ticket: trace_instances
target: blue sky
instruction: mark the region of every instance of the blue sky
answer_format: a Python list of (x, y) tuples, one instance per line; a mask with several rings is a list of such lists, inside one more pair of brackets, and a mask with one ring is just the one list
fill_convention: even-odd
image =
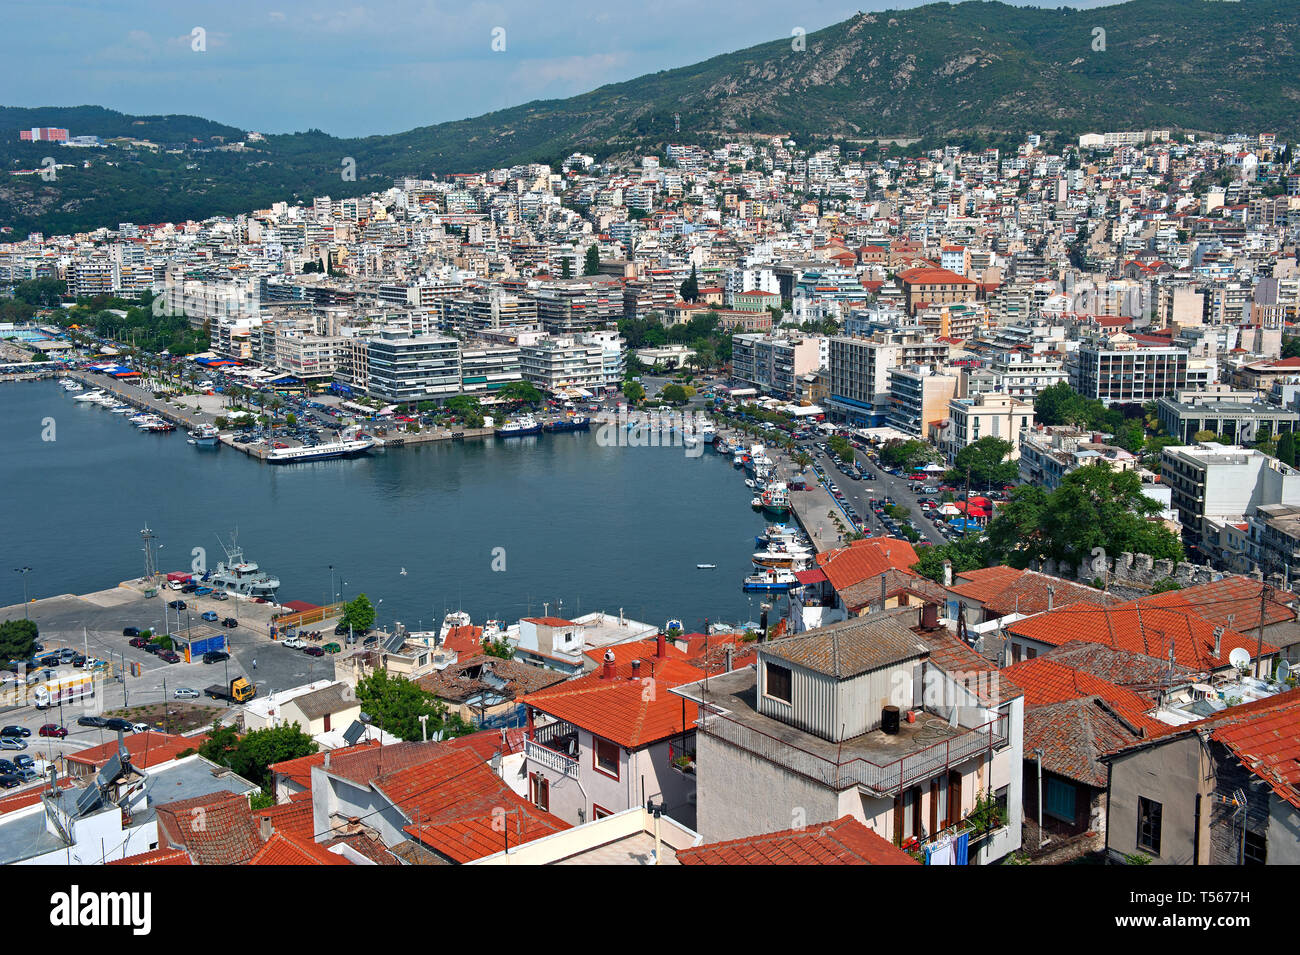
[[(391, 0), (159, 0), (25, 3), (9, 0), (0, 37), (0, 105), (25, 106), (96, 104), (134, 114), (187, 113), (266, 133), (317, 128), (343, 137), (391, 132), (476, 115), (535, 99), (564, 97), (650, 72), (677, 67), (790, 34), (796, 26), (812, 32), (863, 11), (914, 6), (913, 2), (873, 0), (743, 0), (659, 0), (631, 5), (607, 0), (462, 2)], [(505, 51), (491, 49), (495, 28), (504, 29)], [(194, 51), (194, 28), (205, 30), (206, 50)], [(1109, 0), (1074, 0), (1076, 9), (1104, 5)], [(1053, 0), (1038, 0), (1038, 6), (1058, 6)]]

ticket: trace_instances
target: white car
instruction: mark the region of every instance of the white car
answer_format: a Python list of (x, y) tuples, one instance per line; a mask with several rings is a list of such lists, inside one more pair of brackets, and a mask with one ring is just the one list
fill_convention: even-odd
[(288, 648), (295, 649), (300, 649), (307, 645), (304, 641), (296, 637), (290, 637), (281, 641), (282, 645)]
[(174, 690), (174, 699), (198, 699), (201, 695), (196, 689), (183, 687)]
[(148, 731), (152, 729), (148, 723), (132, 723), (132, 731), (138, 733)]

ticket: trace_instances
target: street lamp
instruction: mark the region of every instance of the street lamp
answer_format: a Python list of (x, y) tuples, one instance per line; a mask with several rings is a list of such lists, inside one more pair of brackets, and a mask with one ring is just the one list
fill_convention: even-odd
[(29, 619), (28, 610), (28, 600), (27, 575), (31, 572), (32, 568), (24, 566), (20, 568), (13, 568), (14, 572), (21, 573), (22, 577), (24, 596), (24, 620)]

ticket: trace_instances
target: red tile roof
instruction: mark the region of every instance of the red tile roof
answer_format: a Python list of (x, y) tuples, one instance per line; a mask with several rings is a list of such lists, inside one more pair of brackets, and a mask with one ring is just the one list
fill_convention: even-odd
[[(281, 776), (303, 788), (309, 790), (311, 785), (311, 767), (324, 765), (326, 753), (322, 751), (305, 756), (272, 764), (268, 767), (272, 776)], [(351, 753), (370, 749), (381, 745), (378, 740), (368, 740), (355, 746), (331, 750), (331, 759)]]
[(185, 848), (196, 865), (237, 865), (247, 863), (261, 846), (256, 825), (252, 820), (248, 797), (226, 792), (220, 792), (156, 806), (160, 847), (164, 845)]
[(1044, 770), (1096, 788), (1105, 788), (1109, 773), (1101, 758), (1105, 753), (1143, 739), (1149, 734), (1139, 731), (1126, 719), (1098, 697), (1083, 697), (1039, 706), (1027, 707), (1024, 719), (1023, 741), (1026, 768), (1033, 767), (1032, 754), (1035, 749), (1042, 749)]
[(900, 272), (898, 278), (909, 285), (954, 284), (974, 286), (976, 282), (963, 276), (945, 269), (936, 267), (917, 267)]
[(1300, 691), (1294, 690), (1260, 702), (1273, 704), (1234, 716), (1239, 707), (1230, 708), (1223, 716), (1210, 718), (1217, 723), (1211, 737), (1228, 747), (1247, 769), (1269, 784), (1275, 793), (1296, 808), (1300, 808)]
[(547, 616), (545, 617), (536, 617), (522, 618), (522, 620), (538, 625), (558, 628), (576, 626), (573, 622), (562, 618)]
[(192, 863), (188, 854), (184, 849), (176, 848), (161, 848), (140, 853), (107, 863), (107, 865), (191, 865)]
[[(144, 769), (174, 760), (178, 754), (188, 749), (197, 750), (200, 745), (208, 739), (207, 734), (192, 736), (170, 735), (153, 731), (125, 735), (123, 742), (131, 757), (131, 764), (138, 769)], [(119, 751), (116, 739), (104, 744), (69, 754), (66, 758), (68, 762), (100, 769)]]
[(1049, 587), (1051, 588), (1050, 603), (1053, 608), (1060, 608), (1082, 601), (1107, 605), (1118, 603), (1117, 599), (1086, 585), (1075, 583), (1030, 570), (1016, 571), (1012, 568), (1000, 566), (983, 570), (964, 572), (958, 575), (960, 581), (951, 588), (954, 593), (980, 602), (985, 609), (999, 616), (1015, 613), (1034, 614), (1049, 610)]
[(1099, 697), (1132, 723), (1148, 732), (1154, 732), (1166, 725), (1146, 715), (1154, 706), (1154, 701), (1133, 690), (1125, 688), (1087, 673), (1076, 670), (1047, 657), (1038, 657), (1005, 667), (1001, 672), (1024, 690), (1026, 706), (1053, 704), (1086, 697)]
[[(606, 650), (613, 651), (615, 665), (629, 664), (634, 660), (648, 661), (657, 658), (657, 639), (648, 639), (641, 641), (613, 645), (606, 648), (592, 648), (584, 651), (584, 655), (599, 665), (603, 665)], [(671, 640), (666, 640), (665, 651), (666, 659), (686, 660), (687, 654), (676, 647)], [(642, 669), (647, 667), (643, 662)]]
[(274, 831), (309, 841), (314, 841), (315, 835), (311, 792), (303, 792), (291, 797), (290, 801), (255, 811), (254, 815), (258, 821), (265, 818), (270, 819)]
[(334, 853), (312, 841), (301, 839), (276, 831), (249, 861), (248, 865), (352, 865), (349, 860), (338, 854)]
[(857, 584), (870, 577), (877, 577), (889, 569), (911, 573), (910, 569), (918, 560), (915, 550), (911, 544), (906, 541), (885, 537), (873, 537), (852, 541), (846, 546), (818, 554), (816, 558), (817, 564), (822, 568), (831, 584), (837, 591)]
[[(1139, 599), (1124, 606), (1161, 607), (1189, 610), (1213, 623), (1244, 630), (1259, 623), (1263, 582), (1244, 576), (1234, 575), (1223, 579)], [(1295, 602), (1295, 595), (1271, 592), (1264, 605), (1264, 621), (1266, 626), (1296, 619), (1296, 612), (1284, 601)]]
[(679, 850), (676, 857), (682, 865), (916, 865), (916, 860), (847, 814), (832, 823), (821, 824), (798, 830), (790, 830), (746, 837)]
[[(1007, 625), (1004, 629), (1009, 634), (1056, 646), (1075, 640), (1097, 643), (1150, 656), (1168, 658), (1172, 643), (1174, 663), (1199, 671), (1215, 670), (1228, 666), (1228, 654), (1237, 647), (1246, 648), (1253, 658), (1256, 652), (1256, 641), (1234, 630), (1223, 630), (1218, 656), (1214, 654), (1215, 625), (1191, 612), (1144, 606), (1122, 606), (1110, 608), (1082, 602), (1069, 607), (1038, 615)], [(1263, 648), (1265, 655), (1276, 653), (1278, 649), (1265, 641)]]
[(605, 679), (600, 671), (527, 695), (525, 702), (539, 710), (632, 750), (687, 731), (696, 719), (696, 705), (675, 696), (669, 692), (672, 688), (703, 679), (704, 672), (677, 659), (644, 662), (638, 677), (633, 677), (631, 665), (616, 666), (614, 678)]

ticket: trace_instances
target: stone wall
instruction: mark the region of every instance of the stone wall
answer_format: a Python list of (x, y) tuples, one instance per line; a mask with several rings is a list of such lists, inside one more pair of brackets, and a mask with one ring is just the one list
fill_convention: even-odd
[[(1185, 561), (1177, 562), (1167, 559), (1154, 559), (1150, 555), (1125, 552), (1112, 559), (1101, 553), (1080, 563), (1077, 567), (1063, 561), (1048, 560), (1040, 562), (1034, 568), (1046, 574), (1089, 584), (1099, 577), (1108, 592), (1122, 598), (1131, 599), (1147, 595), (1156, 583), (1168, 579), (1186, 587), (1208, 583), (1224, 578), (1225, 574), (1207, 565), (1198, 565)], [(1265, 580), (1277, 590), (1285, 589), (1281, 575), (1271, 575), (1266, 578), (1257, 571), (1251, 575), (1258, 580)]]

